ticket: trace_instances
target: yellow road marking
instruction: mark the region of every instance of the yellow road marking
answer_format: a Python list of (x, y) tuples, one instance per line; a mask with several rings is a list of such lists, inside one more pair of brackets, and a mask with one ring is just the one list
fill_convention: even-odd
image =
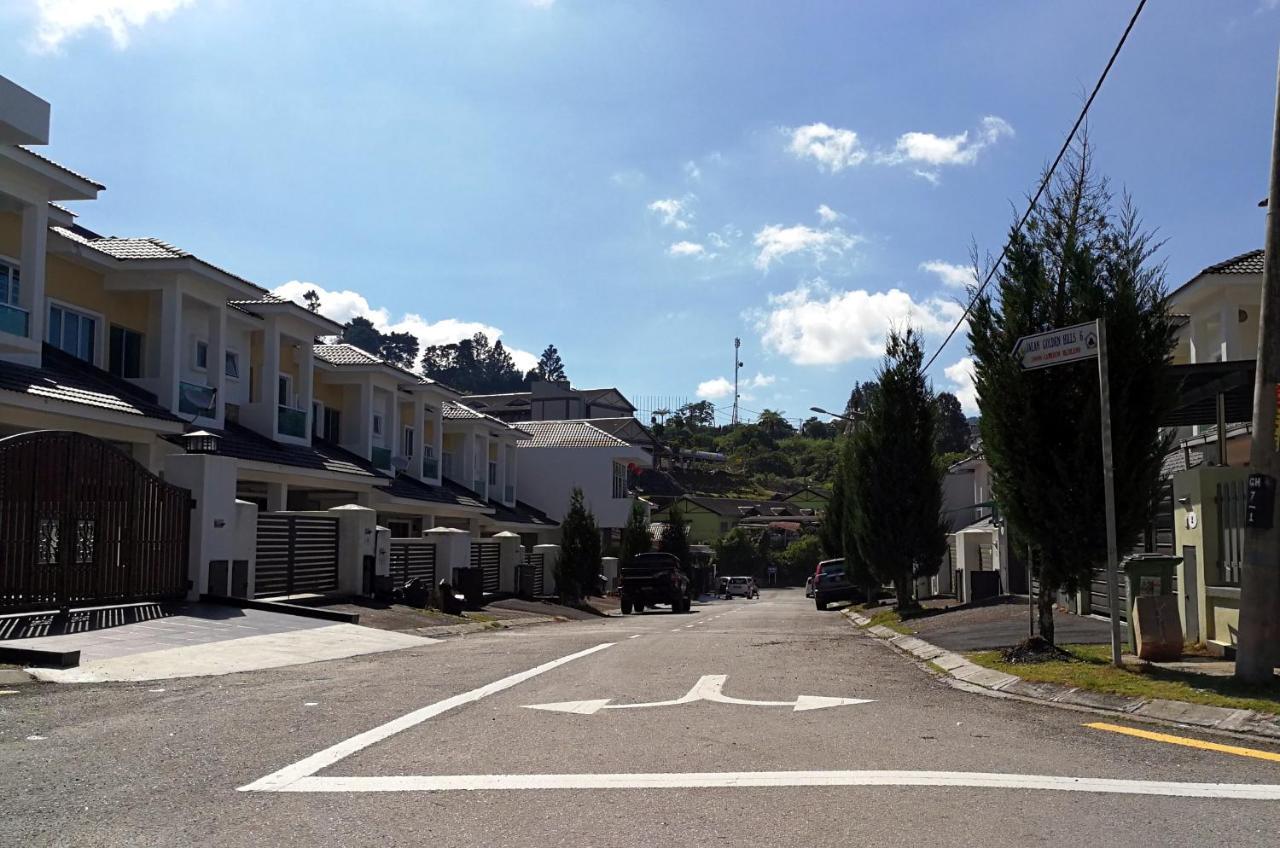
[(1088, 728), (1113, 732), (1150, 740), (1200, 749), (1276, 762), (1280, 762), (1280, 753), (1271, 752), (1237, 746), (1223, 744), (1122, 726), (1101, 722), (1084, 724)]

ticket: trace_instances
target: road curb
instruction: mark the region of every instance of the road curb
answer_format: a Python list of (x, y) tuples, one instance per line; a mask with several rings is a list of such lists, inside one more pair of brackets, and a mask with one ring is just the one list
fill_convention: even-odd
[(846, 609), (841, 613), (867, 635), (922, 663), (928, 663), (940, 670), (941, 675), (965, 685), (965, 690), (998, 697), (1014, 696), (1048, 706), (1078, 708), (1142, 719), (1173, 723), (1252, 737), (1272, 742), (1280, 741), (1280, 716), (1241, 709), (1215, 707), (1160, 699), (1130, 698), (1056, 684), (1028, 682), (1017, 676), (975, 664), (961, 655), (936, 646), (915, 636), (902, 634), (883, 626), (870, 626), (871, 620), (855, 611)]

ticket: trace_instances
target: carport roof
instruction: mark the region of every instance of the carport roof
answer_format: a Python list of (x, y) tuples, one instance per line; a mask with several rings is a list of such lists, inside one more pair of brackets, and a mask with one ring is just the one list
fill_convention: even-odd
[(553, 520), (543, 512), (530, 505), (517, 501), (514, 508), (506, 506), (496, 501), (490, 500), (489, 505), (494, 511), (493, 520), (500, 523), (525, 525), (542, 528), (553, 528), (559, 526), (559, 523)]
[[(204, 428), (219, 437), (217, 454), (238, 459), (375, 479), (387, 479), (368, 462), (337, 446), (316, 438), (310, 446), (278, 443), (241, 425), (229, 423), (224, 429)], [(182, 444), (182, 436), (168, 437), (173, 442)]]
[(1234, 361), (1188, 364), (1169, 366), (1165, 378), (1176, 382), (1178, 396), (1176, 408), (1159, 423), (1169, 427), (1213, 424), (1217, 422), (1216, 406), (1218, 393), (1226, 395), (1226, 422), (1239, 422), (1252, 420), (1253, 392), (1256, 364), (1255, 360), (1232, 360)]
[(425, 483), (403, 474), (397, 474), (394, 479), (379, 488), (394, 497), (482, 510), (492, 507), (484, 503), (473, 493), (446, 480), (444, 486), (436, 486)]
[(113, 412), (178, 423), (183, 421), (160, 405), (154, 395), (45, 343), (42, 350), (42, 367), (38, 368), (0, 361), (0, 390), (8, 391)]

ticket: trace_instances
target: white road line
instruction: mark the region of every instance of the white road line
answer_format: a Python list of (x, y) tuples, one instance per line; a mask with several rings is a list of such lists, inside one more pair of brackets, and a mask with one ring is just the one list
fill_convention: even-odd
[(343, 759), (393, 735), (413, 727), (435, 716), (504, 690), (565, 664), (611, 647), (616, 643), (603, 643), (593, 647), (546, 663), (419, 709), (350, 738), (240, 788), (239, 791), (280, 791), (302, 778), (307, 778)]
[(641, 634), (636, 634), (629, 636), (630, 640), (631, 639), (639, 638)]
[(970, 772), (914, 771), (764, 771), (758, 772), (692, 773), (461, 775), (362, 777), (304, 777), (273, 789), (288, 792), (379, 792), (484, 790), (688, 789), (709, 788), (844, 786), (960, 787), (982, 789), (1042, 790), (1109, 794), (1280, 801), (1280, 785), (1258, 784), (1191, 783), (1100, 778)]

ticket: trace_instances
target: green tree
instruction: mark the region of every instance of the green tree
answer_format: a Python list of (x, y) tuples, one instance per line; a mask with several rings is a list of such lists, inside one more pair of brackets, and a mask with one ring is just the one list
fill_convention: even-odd
[(816, 534), (807, 534), (792, 542), (783, 553), (783, 562), (786, 581), (793, 581), (815, 574), (817, 565), (825, 556), (822, 540)]
[(652, 545), (652, 538), (649, 527), (649, 515), (647, 507), (637, 498), (633, 503), (627, 522), (622, 532), (620, 565), (624, 566), (629, 565), (634, 557), (638, 554), (650, 552)]
[(342, 340), (375, 356), (379, 355), (382, 343), (382, 335), (368, 318), (361, 316), (355, 316), (343, 327)]
[(879, 582), (893, 582), (900, 611), (914, 606), (913, 579), (937, 573), (946, 546), (946, 529), (940, 518), (942, 471), (934, 459), (934, 406), (932, 394), (922, 369), (923, 355), (919, 335), (910, 327), (904, 331), (890, 330), (884, 361), (876, 374), (879, 386), (854, 437), (856, 441), (854, 471), (849, 480), (853, 497), (853, 531), (857, 551)]
[(969, 426), (959, 401), (953, 393), (941, 391), (936, 397), (937, 428), (935, 450), (939, 455), (966, 452), (969, 447)]
[(557, 563), (557, 588), (562, 598), (572, 605), (594, 590), (600, 571), (601, 549), (601, 535), (593, 514), (586, 506), (582, 490), (575, 486), (571, 496), (569, 508), (561, 524), (562, 537), (560, 558)]
[(715, 423), (715, 406), (711, 401), (703, 400), (683, 405), (677, 412), (686, 425), (692, 429), (700, 427), (713, 427)]
[(759, 548), (745, 529), (735, 528), (715, 543), (717, 570), (724, 575), (760, 575), (764, 570)]
[(379, 348), (379, 354), (383, 360), (393, 365), (409, 370), (413, 369), (414, 364), (418, 357), (419, 341), (416, 336), (408, 332), (393, 332), (383, 334)]
[(984, 451), (993, 473), (993, 493), (1015, 536), (1031, 541), (1040, 588), (1037, 600), (1040, 635), (1054, 642), (1053, 607), (1058, 590), (1073, 592), (1089, 584), (1092, 569), (1105, 563), (1106, 548), (1097, 369), (1093, 361), (1025, 372), (1010, 354), (1019, 336), (1104, 318), (1109, 352), (1117, 536), (1121, 540), (1133, 538), (1144, 529), (1158, 502), (1160, 466), (1171, 444), (1159, 429), (1175, 402), (1175, 388), (1163, 377), (1175, 344), (1175, 326), (1165, 306), (1163, 266), (1152, 259), (1159, 246), (1144, 229), (1128, 196), (1117, 205), (1105, 181), (1092, 174), (1091, 150), (1086, 140), (1077, 146), (1022, 232), (1011, 233), (1007, 258), (996, 278), (996, 292), (979, 296), (969, 322)]
[(318, 293), (315, 289), (309, 289), (304, 293), (303, 298), (307, 309), (316, 314), (320, 310), (321, 302), (320, 297)]
[(838, 441), (839, 453), (832, 488), (831, 496), (818, 529), (818, 535), (825, 553), (830, 558), (845, 556), (844, 529), (846, 517), (845, 503), (848, 496), (846, 490), (850, 484), (849, 477), (852, 473), (853, 453), (853, 443), (851, 438), (843, 437)]
[(538, 362), (526, 378), (526, 382), (530, 382), (534, 379), (548, 381), (564, 381), (568, 380), (562, 360), (555, 346), (549, 344), (542, 353)]
[(766, 409), (760, 413), (755, 425), (772, 439), (776, 440), (792, 434), (796, 431), (791, 425), (778, 411)]
[(682, 570), (688, 572), (691, 558), (688, 530), (683, 514), (678, 507), (674, 506), (670, 511), (669, 520), (662, 532), (659, 544), (659, 551), (672, 554), (679, 559)]

